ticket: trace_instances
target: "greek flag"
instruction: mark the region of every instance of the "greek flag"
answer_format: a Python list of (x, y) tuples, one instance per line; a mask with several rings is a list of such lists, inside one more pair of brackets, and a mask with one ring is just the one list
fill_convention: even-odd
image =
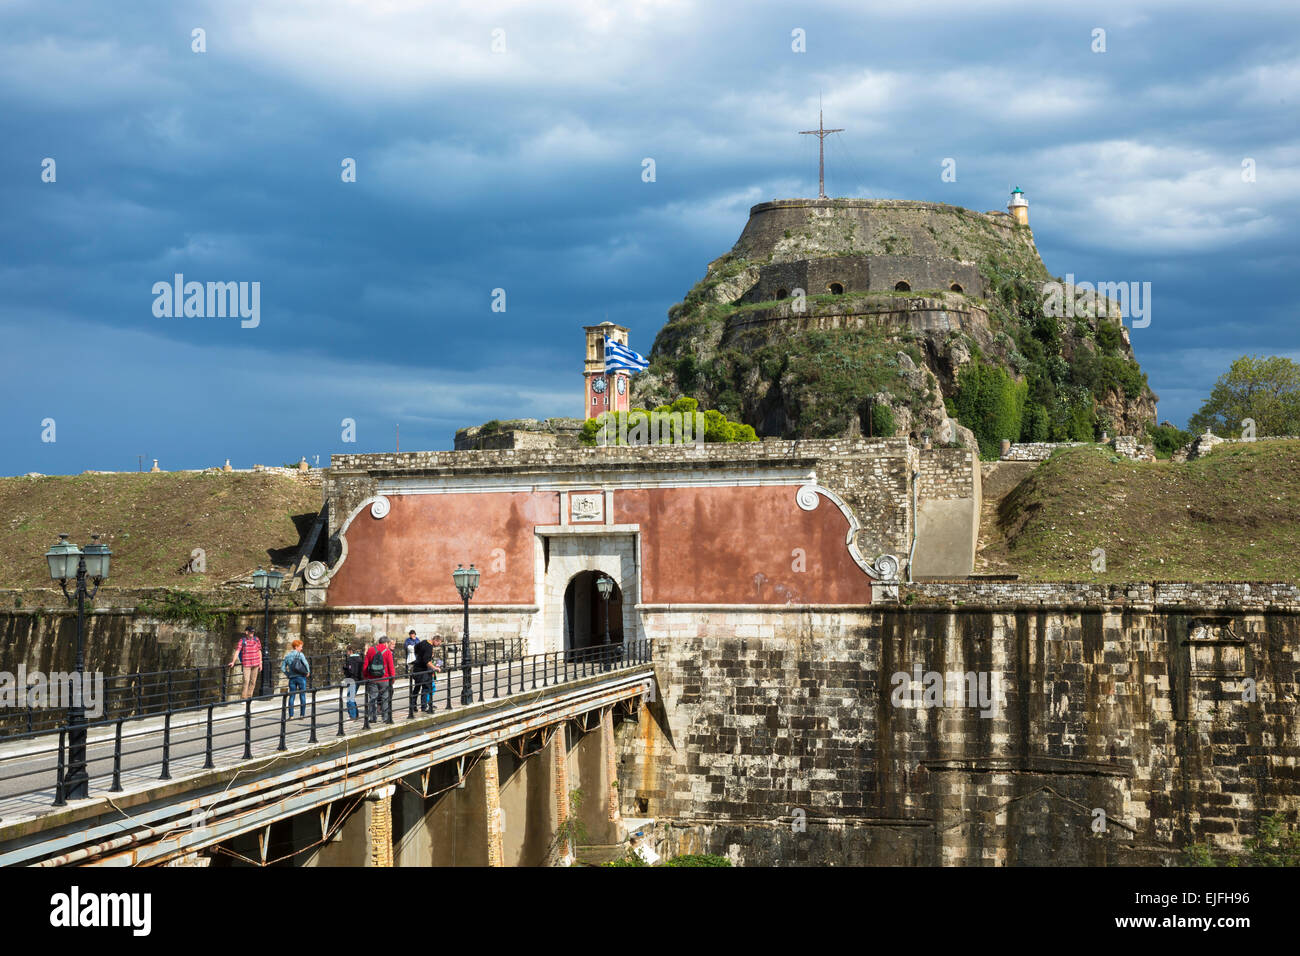
[(604, 341), (605, 373), (619, 371), (633, 373), (644, 371), (648, 368), (648, 360), (638, 353), (605, 337)]

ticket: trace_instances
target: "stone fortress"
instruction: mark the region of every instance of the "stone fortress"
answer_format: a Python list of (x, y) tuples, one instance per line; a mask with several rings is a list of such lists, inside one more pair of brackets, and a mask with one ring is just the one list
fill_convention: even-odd
[[(593, 648), (608, 619), (611, 641), (654, 640), (655, 695), (617, 725), (617, 810), (641, 823), (659, 853), (714, 852), (754, 865), (950, 865), (1173, 864), (1197, 841), (1238, 852), (1266, 815), (1300, 816), (1300, 590), (1295, 582), (1029, 582), (973, 576), (986, 464), (941, 401), (972, 345), (998, 355), (990, 287), (978, 264), (991, 249), (1046, 282), (1019, 192), (1006, 213), (975, 213), (936, 203), (874, 200), (783, 200), (756, 205), (735, 249), (717, 261), (660, 333), (654, 354), (669, 358), (613, 394), (645, 408), (677, 398), (685, 358), (824, 328), (872, 327), (911, 332), (924, 355), (901, 375), (939, 393), (904, 420), (898, 437), (870, 438), (855, 422), (831, 437), (782, 436), (792, 398), (788, 382), (755, 382), (753, 393), (788, 391), (744, 408), (765, 438), (755, 443), (601, 447), (579, 445), (582, 417), (491, 423), (458, 432), (455, 451), (335, 455), (321, 477), (323, 508), (292, 572), (293, 607), (280, 612), (274, 650), (300, 636), (313, 648), (405, 629), (459, 636), (463, 609), (449, 571), (462, 562), (483, 570), (470, 613), (472, 638), (525, 653)], [(592, 339), (620, 326), (590, 326), (573, 404), (603, 397)], [(1007, 443), (1002, 456), (1032, 470), (1053, 446)], [(1115, 455), (1144, 456), (1129, 427), (1113, 442)], [(1142, 420), (1141, 400), (1116, 404), (1117, 423)], [(608, 600), (596, 595), (600, 576), (615, 581)], [(798, 288), (809, 296), (806, 313), (794, 309)], [(935, 674), (955, 693), (932, 692)], [(152, 625), (131, 619), (132, 636)]]
[[(461, 560), (485, 569), (472, 620), (477, 633), (534, 650), (587, 647), (600, 638), (594, 575), (614, 578), (614, 640), (654, 638), (660, 693), (638, 720), (619, 725), (619, 798), (623, 814), (651, 820), (660, 852), (710, 851), (747, 863), (1003, 865), (1173, 863), (1192, 841), (1238, 851), (1267, 812), (1297, 819), (1300, 593), (1295, 584), (1032, 584), (972, 577), (981, 513), (981, 464), (967, 432), (948, 417), (941, 400), (915, 415), (908, 437), (869, 439), (853, 426), (839, 437), (693, 446), (581, 447), (581, 418), (491, 423), (457, 433), (455, 452), (334, 456), (325, 483), (332, 551), (306, 586), (310, 605), (365, 632), (409, 620), (425, 628), (454, 627), (460, 612), (446, 569)], [(815, 328), (880, 327), (919, 334), (927, 361), (911, 373), (950, 386), (969, 342), (997, 353), (986, 278), (976, 264), (993, 244), (1046, 282), (1018, 189), (1005, 213), (976, 213), (934, 203), (874, 200), (782, 200), (756, 205), (736, 246), (670, 318), (655, 348), (676, 355)], [(652, 407), (681, 393), (661, 369), (633, 378), (633, 406)], [(971, 677), (993, 682), (981, 706), (961, 695), (925, 696), (933, 673), (963, 688)], [(1004, 460), (1040, 462), (1055, 446), (1003, 442)], [(1116, 455), (1148, 457), (1132, 430), (1111, 441)], [(583, 402), (592, 402), (592, 336), (626, 328), (590, 326)], [(1117, 409), (1120, 425), (1141, 421), (1146, 404)], [(689, 311), (703, 301), (721, 311), (702, 321)], [(1093, 320), (1119, 318), (1113, 303), (1103, 302)], [(795, 309), (798, 289), (810, 297), (806, 312)]]

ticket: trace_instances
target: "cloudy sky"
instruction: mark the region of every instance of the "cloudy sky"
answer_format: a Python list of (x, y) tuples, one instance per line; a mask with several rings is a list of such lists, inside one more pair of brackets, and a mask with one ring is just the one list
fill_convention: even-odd
[[(1244, 353), (1300, 355), (1297, 219), (1300, 215), (1300, 8), (1293, 3), (1107, 2), (1084, 5), (950, 2), (703, 3), (680, 0), (526, 2), (359, 0), (118, 3), (0, 0), (0, 474), (134, 468), (157, 457), (164, 469), (328, 459), (330, 452), (391, 450), (399, 424), (403, 450), (449, 448), (455, 428), (496, 418), (579, 414), (583, 326), (608, 319), (631, 327), (631, 345), (647, 352), (670, 307), (736, 239), (754, 202), (816, 194), (816, 140), (795, 133), (815, 125), (820, 93), (829, 125), (847, 128), (827, 141), (828, 194), (943, 201), (981, 210), (1003, 208), (1010, 185), (1025, 189), (1039, 248), (1050, 271), (1095, 281), (1152, 282), (1151, 326), (1132, 332), (1137, 355), (1160, 398), (1160, 416), (1182, 425), (1232, 359)], [(260, 282), (260, 324), (245, 329), (238, 318), (156, 316), (153, 287), (179, 273), (188, 281)], [(940, 181), (944, 159), (956, 160), (956, 182)], [(343, 443), (343, 419), (356, 421), (356, 444)], [(492, 312), (493, 289), (505, 289), (506, 312)], [(655, 182), (642, 181), (643, 159), (655, 160)], [(356, 182), (343, 182), (343, 160), (355, 160)]]

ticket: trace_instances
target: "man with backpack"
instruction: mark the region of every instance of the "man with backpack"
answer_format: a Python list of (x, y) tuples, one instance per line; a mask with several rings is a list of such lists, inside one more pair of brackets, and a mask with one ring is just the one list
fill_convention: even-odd
[(282, 662), (282, 671), (288, 678), (289, 687), (288, 708), (288, 718), (294, 718), (294, 693), (298, 694), (300, 706), (300, 716), (306, 718), (306, 699), (305, 692), (308, 678), (311, 672), (310, 665), (302, 651), (303, 641), (295, 638), (292, 642), (292, 649)]
[(363, 669), (366, 685), (366, 703), (369, 722), (378, 722), (381, 711), (385, 721), (391, 720), (392, 689), (396, 671), (392, 653), (387, 636), (381, 635), (375, 644), (367, 650)]
[(350, 720), (358, 720), (358, 710), (356, 700), (357, 687), (364, 679), (364, 659), (356, 645), (349, 648), (343, 664), (343, 673), (346, 691), (346, 705)]
[(257, 681), (262, 665), (262, 647), (253, 627), (249, 626), (245, 628), (244, 635), (237, 644), (228, 667), (232, 668), (239, 662), (243, 669), (243, 684), (241, 698), (247, 699), (253, 696), (257, 686)]
[(418, 693), (420, 711), (431, 714), (434, 710), (434, 696), (436, 692), (436, 673), (442, 669), (442, 661), (438, 654), (442, 640), (436, 636), (431, 636), (414, 648), (414, 663), (412, 667), (411, 695), (413, 703)]

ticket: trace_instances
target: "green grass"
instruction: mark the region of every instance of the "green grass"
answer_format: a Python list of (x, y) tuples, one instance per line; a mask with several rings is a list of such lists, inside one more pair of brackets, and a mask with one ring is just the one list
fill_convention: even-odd
[[(320, 508), (320, 489), (285, 475), (207, 472), (203, 473), (128, 473), (0, 478), (0, 575), (0, 588), (51, 587), (44, 553), (65, 531), (76, 544), (86, 545), (95, 531), (113, 551), (109, 584), (115, 587), (183, 587), (189, 590), (210, 589), (276, 559), (287, 563), (307, 526)], [(196, 547), (206, 552), (206, 574), (178, 574)]]
[[(1120, 582), (1137, 580), (1300, 581), (1300, 487), (1294, 479), (1300, 472), (1300, 440), (1220, 445), (1208, 457), (1185, 464), (1129, 462), (1096, 445), (1060, 450), (1006, 495), (997, 507), (994, 526), (980, 529), (988, 572), (1017, 572), (1022, 579)], [(1106, 572), (1091, 571), (1093, 549), (1106, 551)]]

